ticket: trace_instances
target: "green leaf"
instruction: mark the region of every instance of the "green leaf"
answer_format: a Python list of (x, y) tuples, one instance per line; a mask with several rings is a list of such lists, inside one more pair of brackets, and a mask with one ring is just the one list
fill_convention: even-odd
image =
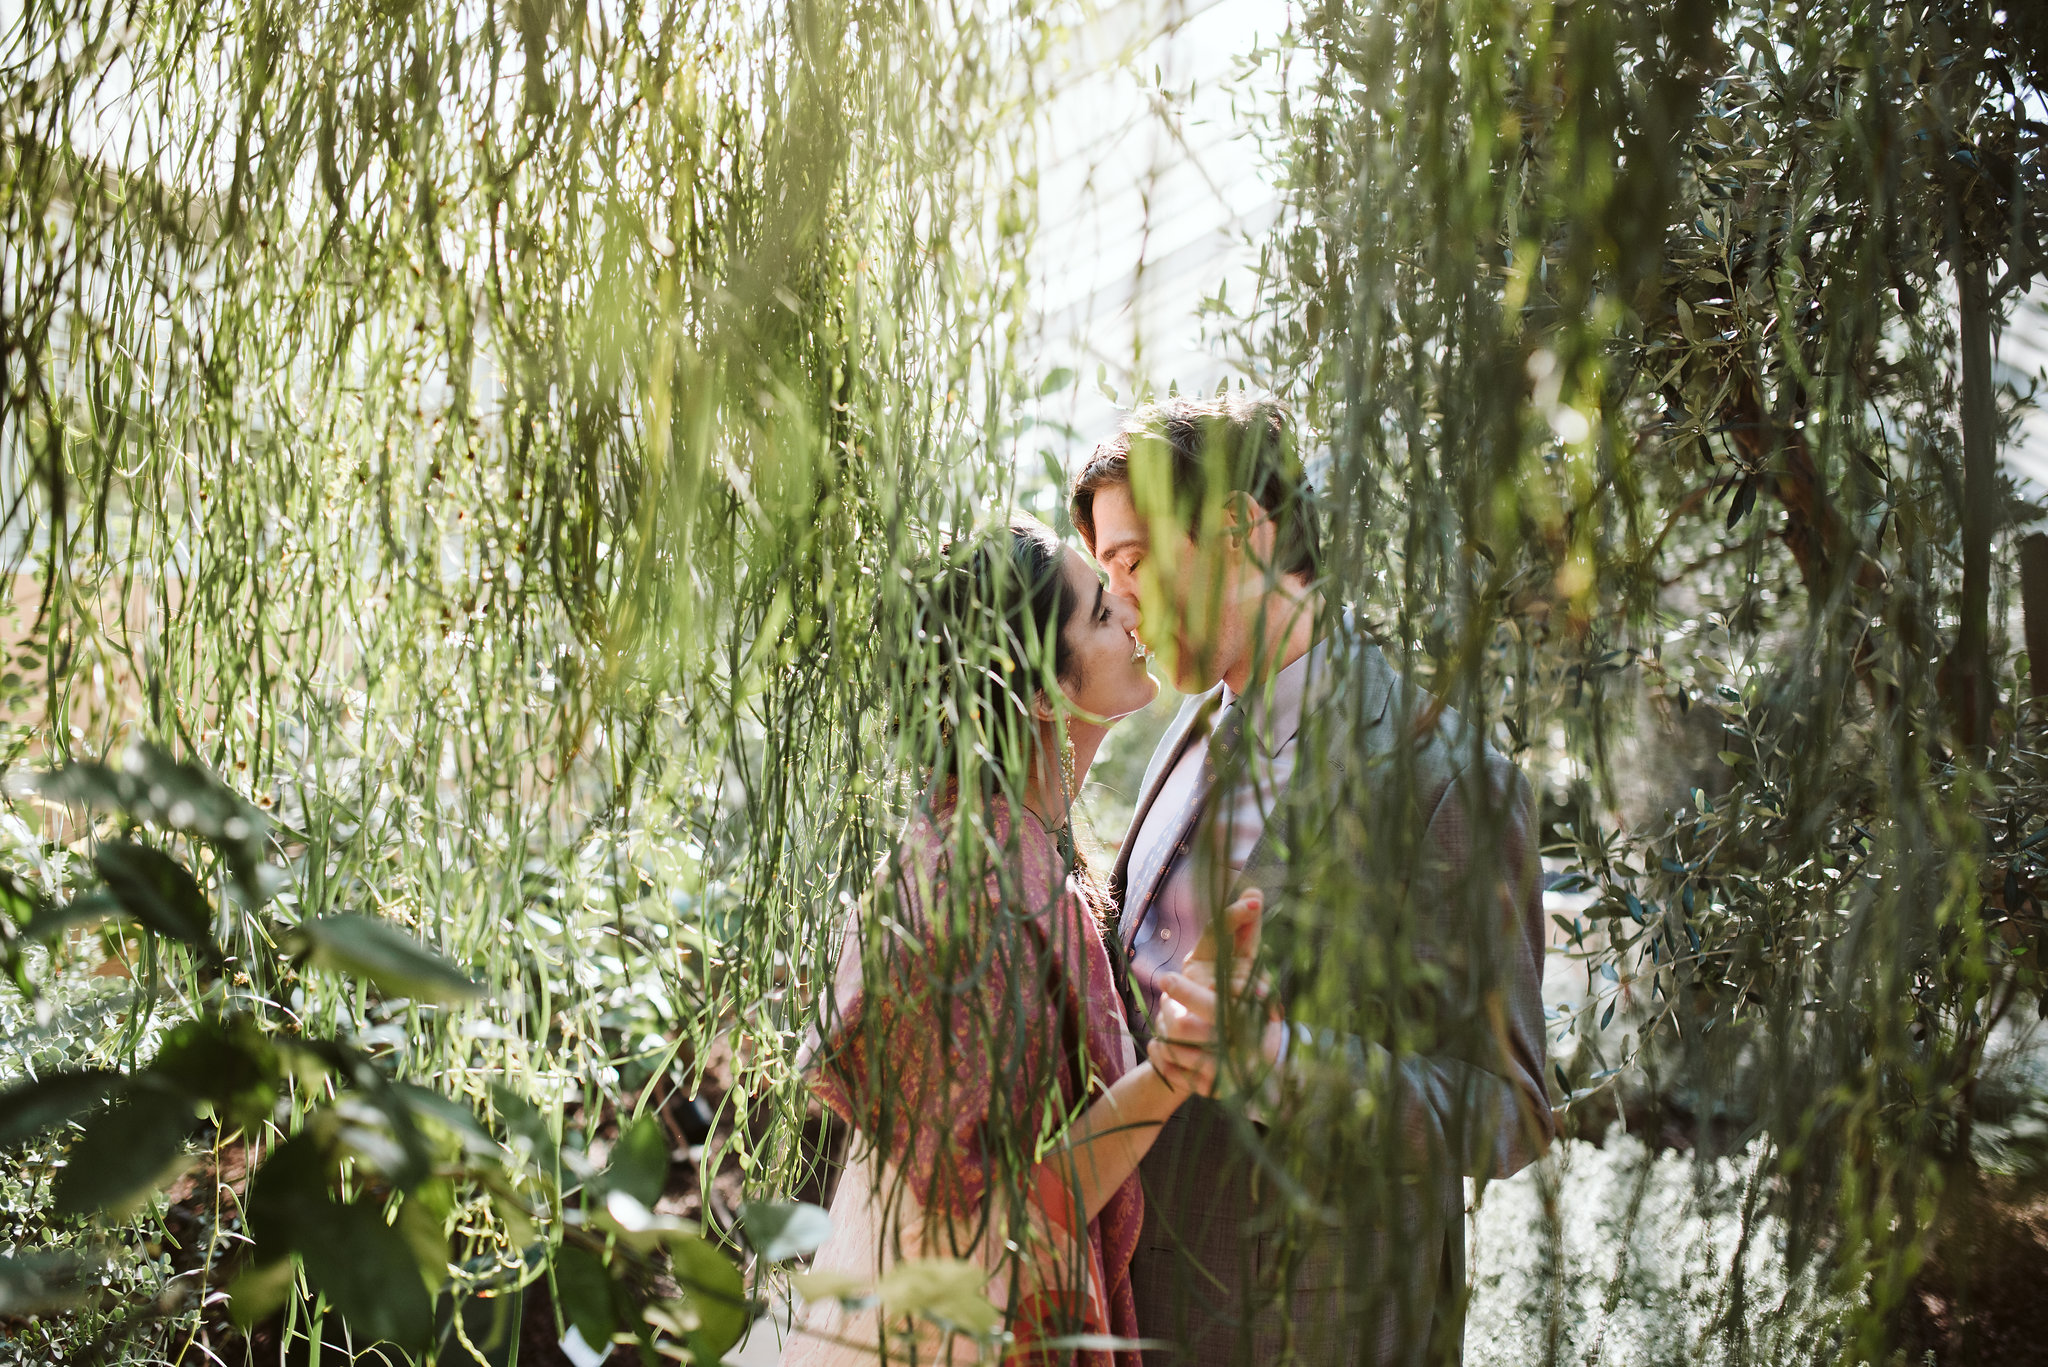
[(807, 1272), (793, 1273), (790, 1279), (791, 1285), (806, 1301), (834, 1299), (844, 1302), (864, 1300), (869, 1293), (865, 1280), (851, 1274), (830, 1269), (815, 1269)]
[(334, 1108), (340, 1123), (333, 1132), (337, 1146), (402, 1189), (408, 1191), (427, 1178), (434, 1168), (435, 1154), (426, 1134), (420, 1129), (415, 1109), (381, 1078)]
[(297, 1268), (288, 1256), (271, 1261), (251, 1264), (235, 1277), (226, 1289), (230, 1299), (229, 1316), (245, 1332), (283, 1307), (296, 1285)]
[(113, 1070), (94, 1069), (52, 1074), (16, 1084), (0, 1093), (0, 1148), (5, 1148), (71, 1120), (99, 1106), (126, 1085), (126, 1075)]
[(500, 1146), (468, 1107), (437, 1092), (408, 1083), (394, 1082), (388, 1087), (393, 1096), (402, 1101), (418, 1115), (432, 1119), (448, 1130), (458, 1139), (466, 1153), (479, 1157), (499, 1157), (501, 1152)]
[(343, 1204), (329, 1202), (316, 1221), (298, 1231), (292, 1243), (305, 1270), (309, 1286), (325, 1296), (357, 1337), (371, 1341), (387, 1341), (409, 1348), (424, 1348), (431, 1339), (434, 1323), (432, 1299), (421, 1276), (420, 1264), (404, 1234), (387, 1223), (379, 1204), (359, 1201)]
[(1119, 394), (1116, 388), (1109, 383), (1106, 363), (1099, 363), (1096, 384), (1098, 391), (1114, 405), (1120, 402)]
[(292, 1249), (298, 1230), (318, 1220), (326, 1206), (333, 1202), (328, 1189), (334, 1168), (324, 1144), (314, 1133), (302, 1132), (277, 1147), (257, 1172), (246, 1206), (248, 1232), (255, 1242), (260, 1258), (280, 1258)]
[(454, 1205), (452, 1183), (443, 1177), (421, 1183), (401, 1199), (394, 1226), (407, 1243), (425, 1286), (432, 1292), (437, 1292), (448, 1282), (451, 1247), (447, 1229)]
[(491, 1090), (492, 1103), (503, 1123), (514, 1151), (523, 1150), (526, 1161), (550, 1174), (560, 1165), (559, 1147), (543, 1115), (531, 1102), (502, 1083), (493, 1083)]
[(1075, 378), (1075, 372), (1069, 367), (1054, 367), (1042, 380), (1037, 391), (1037, 396), (1042, 398), (1065, 389), (1072, 384)]
[(277, 871), (261, 862), (268, 823), (261, 812), (200, 765), (176, 761), (160, 748), (144, 743), (125, 750), (116, 767), (85, 760), (30, 779), (29, 790), (46, 799), (123, 812), (138, 821), (199, 836), (222, 850), (253, 904), (259, 904), (272, 890)]
[(39, 892), (25, 885), (16, 874), (9, 870), (0, 869), (0, 913), (17, 925), (26, 927), (49, 905), (49, 899)]
[(365, 978), (387, 994), (431, 1002), (451, 1002), (475, 999), (483, 990), (451, 962), (433, 952), (388, 922), (372, 917), (345, 914), (317, 918), (301, 925), (294, 934), (307, 946), (313, 967)]
[(925, 1259), (899, 1263), (881, 1278), (876, 1290), (884, 1308), (893, 1314), (905, 1314), (936, 1320), (977, 1336), (991, 1332), (1000, 1320), (1000, 1311), (986, 1299), (987, 1271), (974, 1263), (953, 1259)]
[(698, 1364), (714, 1367), (745, 1333), (752, 1319), (752, 1308), (746, 1296), (740, 1271), (725, 1254), (706, 1240), (696, 1238), (679, 1241), (672, 1249), (672, 1273), (698, 1317), (699, 1328), (686, 1336), (685, 1342)]
[(335, 1202), (330, 1190), (335, 1167), (330, 1150), (315, 1132), (306, 1131), (285, 1142), (258, 1171), (247, 1206), (249, 1232), (256, 1242), (259, 1258), (267, 1260), (297, 1254), (311, 1290), (325, 1295), (356, 1336), (368, 1340), (387, 1340), (409, 1348), (425, 1347), (433, 1330), (433, 1304), (422, 1274), (422, 1261), (404, 1232), (386, 1223), (380, 1202)]
[(104, 892), (93, 892), (73, 898), (65, 903), (47, 905), (40, 909), (22, 929), (24, 938), (46, 941), (61, 933), (80, 926), (89, 925), (124, 913), (124, 906), (112, 896)]
[(829, 1238), (831, 1231), (830, 1215), (821, 1207), (810, 1203), (750, 1202), (741, 1207), (741, 1227), (749, 1243), (766, 1263), (776, 1263), (812, 1253)]
[(94, 857), (95, 868), (125, 912), (149, 929), (207, 952), (217, 960), (221, 955), (212, 938), (212, 909), (191, 873), (163, 852), (124, 840), (103, 841)]
[(86, 1288), (85, 1279), (91, 1264), (73, 1254), (54, 1251), (15, 1251), (0, 1255), (0, 1316), (25, 1316), (68, 1310), (82, 1299)]
[(670, 1147), (667, 1133), (656, 1116), (648, 1113), (623, 1129), (612, 1151), (606, 1177), (607, 1188), (627, 1193), (644, 1206), (651, 1207), (659, 1200), (666, 1185), (670, 1159)]
[(611, 1281), (604, 1264), (592, 1253), (577, 1246), (565, 1245), (557, 1252), (552, 1269), (555, 1303), (562, 1315), (594, 1349), (607, 1346), (618, 1324), (613, 1303)]
[(252, 1128), (271, 1116), (278, 1100), (281, 1068), (278, 1053), (252, 1018), (242, 1013), (224, 1021), (204, 1019), (186, 1022), (169, 1031), (148, 1071), (162, 1077), (190, 1095), (210, 1101), (219, 1115), (224, 1130)]
[(134, 1208), (183, 1169), (190, 1158), (186, 1144), (197, 1124), (190, 1097), (164, 1085), (146, 1085), (147, 1077), (138, 1077), (120, 1102), (88, 1119), (81, 1139), (73, 1145), (53, 1191), (52, 1208), (59, 1215), (84, 1215), (102, 1210), (118, 1216)]

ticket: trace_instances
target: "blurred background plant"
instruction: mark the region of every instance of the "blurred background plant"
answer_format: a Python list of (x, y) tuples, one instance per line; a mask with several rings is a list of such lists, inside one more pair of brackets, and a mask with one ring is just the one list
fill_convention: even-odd
[[(10, 773), (169, 775), (252, 824), (231, 842), (170, 805), (14, 794), (0, 820), (16, 998), (0, 1001), (10, 1089), (65, 1075), (131, 1079), (117, 1107), (6, 1111), (0, 1330), (20, 1361), (305, 1359), (410, 1337), (441, 1360), (554, 1361), (616, 1335), (658, 1354), (710, 1356), (811, 1241), (837, 1141), (790, 1071), (805, 996), (840, 910), (864, 888), (907, 790), (887, 729), (888, 597), (932, 545), (1020, 497), (1052, 515), (1061, 459), (1100, 434), (1055, 412), (1084, 392), (1117, 406), (1176, 385), (1135, 331), (1127, 371), (1034, 352), (1035, 240), (1042, 106), (1065, 76), (1054, 49), (1088, 11), (859, 5), (110, 3), (64, 0), (0, 18), (0, 548), (9, 571), (0, 703)], [(1234, 76), (1282, 199), (1256, 233), (1249, 291), (1202, 293), (1222, 370), (1294, 399), (1335, 531), (1333, 582), (1409, 669), (1531, 771), (1552, 841), (1554, 1051), (1576, 1141), (1530, 1178), (1476, 1194), (1474, 1361), (2019, 1360), (2048, 1342), (2028, 1280), (2046, 1261), (2041, 894), (2048, 802), (2036, 681), (2048, 667), (2048, 542), (1998, 460), (2027, 394), (1999, 380), (1994, 349), (2042, 267), (2044, 28), (2033, 7), (1974, 4), (1436, 3), (1304, 6)], [(401, 1297), (272, 1258), (260, 1215), (269, 1156), (318, 1151), (289, 1189), (366, 1241), (406, 1240)], [(253, 1059), (254, 1093), (154, 1089), (201, 1048)], [(1109, 754), (1097, 830), (1113, 841), (1146, 747), (1140, 723)], [(96, 1138), (147, 1097), (173, 1096), (113, 1165)], [(1164, 109), (1195, 99), (1154, 71), (1144, 97)]]
[[(432, 1339), (409, 1262), (432, 1284), (511, 1293), (530, 1362), (637, 1337), (643, 1350), (715, 1360), (734, 1336), (744, 1184), (794, 1188), (797, 1147), (751, 1100), (788, 1085), (789, 975), (839, 891), (864, 884), (875, 837), (866, 808), (874, 587), (946, 522), (1000, 503), (1011, 297), (1031, 207), (1018, 197), (1018, 152), (1042, 23), (1027, 16), (804, 1), (783, 7), (364, 4), (317, 8), (80, 2), (12, 8), (0, 24), (0, 276), (0, 543), (8, 569), (5, 755), (13, 771), (117, 758), (143, 740), (217, 775), (262, 821), (263, 897), (192, 903), (194, 866), (122, 850), (119, 824), (16, 798), (5, 853), (28, 918), (8, 947), (36, 999), (5, 1014), (9, 1078), (157, 1077), (182, 1029), (258, 1053), (278, 1107), (214, 1098), (209, 1156), (160, 1198), (135, 1169), (110, 1217), (69, 1196), (140, 1103), (29, 1137), (32, 1092), (10, 1093), (5, 1336), (22, 1359), (305, 1357)], [(417, 982), (286, 972), (290, 947), (332, 956), (339, 928), (389, 950), (403, 932), (479, 986), (438, 1004)], [(127, 875), (177, 883), (182, 948), (160, 922), (54, 927)], [(325, 1247), (262, 1229), (273, 1192), (316, 1207), (346, 1153), (345, 1198), (305, 1226), (352, 1231)], [(167, 1166), (188, 1139), (182, 1095), (135, 1142)], [(410, 1143), (417, 1108), (463, 1144), (451, 1155)], [(372, 1275), (361, 1255), (403, 1236), (419, 1257)], [(520, 1336), (440, 1348), (505, 1361)], [(98, 1268), (60, 1286), (60, 1247)], [(257, 1283), (229, 1281), (251, 1255), (267, 1260)]]
[(1760, 1332), (1799, 1302), (1756, 1296), (1740, 1256), (1719, 1265), (1715, 1339), (1685, 1351), (1730, 1362), (1935, 1350), (1943, 1361), (2010, 1361), (2039, 1351), (2041, 1319), (2021, 1289), (2044, 1268), (2038, 1014), (2048, 1014), (2037, 848), (2047, 816), (2038, 679), (2048, 667), (2048, 540), (2030, 530), (2042, 514), (1998, 463), (2031, 387), (1994, 372), (1994, 338), (2048, 266), (2048, 27), (2037, 8), (1972, 4), (1453, 5), (1308, 6), (1291, 55), (1312, 68), (1267, 139), (1284, 164), (1288, 214), (1270, 240), (1258, 308), (1216, 316), (1260, 381), (1297, 397), (1327, 447), (1327, 493), (1352, 584), (1420, 679), (1546, 779), (1558, 956), (1579, 976), (1558, 1025), (1558, 1079), (1578, 1135), (1600, 1137), (1614, 1121), (1693, 1150), (1702, 1169), (1741, 1153), (1759, 1177), (1740, 1229), (1768, 1211), (1789, 1284), (1819, 1260), (1852, 1312), (1804, 1346)]

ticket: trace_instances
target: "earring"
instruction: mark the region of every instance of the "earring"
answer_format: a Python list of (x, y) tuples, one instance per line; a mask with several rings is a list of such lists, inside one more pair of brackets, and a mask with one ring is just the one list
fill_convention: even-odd
[(1062, 725), (1060, 729), (1060, 753), (1063, 794), (1069, 809), (1069, 820), (1071, 820), (1071, 809), (1077, 797), (1076, 788), (1074, 750), (1066, 727)]
[(1056, 845), (1061, 857), (1067, 866), (1072, 867), (1077, 863), (1074, 828), (1073, 807), (1076, 797), (1075, 763), (1073, 749), (1066, 725), (1060, 727), (1060, 749), (1062, 784), (1067, 810), (1056, 834)]

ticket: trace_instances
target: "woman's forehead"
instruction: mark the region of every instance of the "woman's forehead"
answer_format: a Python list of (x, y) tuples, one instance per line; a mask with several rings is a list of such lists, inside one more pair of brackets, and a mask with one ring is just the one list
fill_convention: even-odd
[(1071, 585), (1079, 589), (1092, 590), (1098, 581), (1098, 573), (1090, 560), (1071, 545), (1061, 542), (1061, 569)]

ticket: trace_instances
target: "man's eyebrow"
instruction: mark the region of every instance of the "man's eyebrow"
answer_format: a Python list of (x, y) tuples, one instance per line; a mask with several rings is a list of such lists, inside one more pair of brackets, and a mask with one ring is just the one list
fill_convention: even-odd
[(1095, 549), (1096, 558), (1100, 562), (1106, 564), (1129, 549), (1140, 545), (1139, 538), (1127, 538), (1123, 540), (1098, 545)]

